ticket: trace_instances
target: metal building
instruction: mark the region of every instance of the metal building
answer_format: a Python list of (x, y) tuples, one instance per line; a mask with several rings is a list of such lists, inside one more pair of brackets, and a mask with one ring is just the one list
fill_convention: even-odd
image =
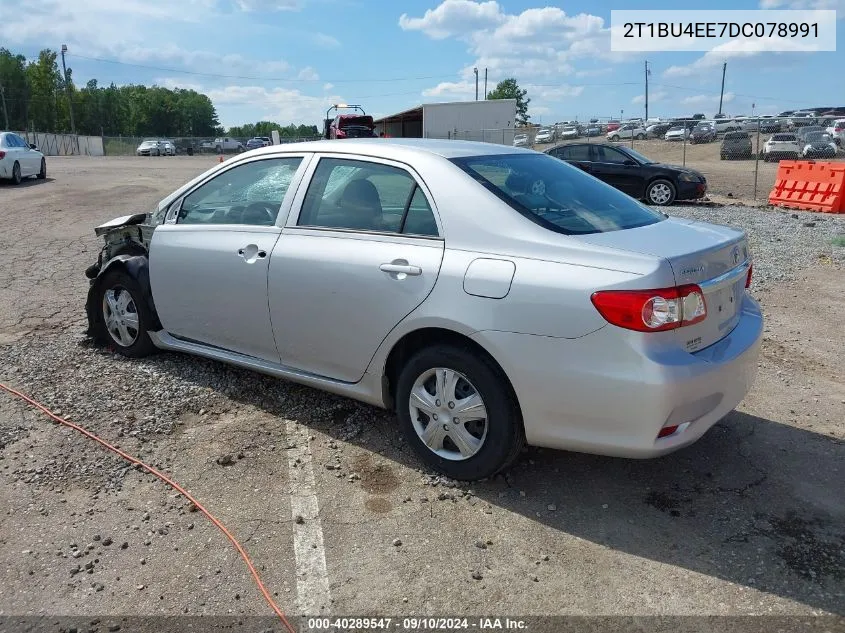
[(516, 112), (516, 99), (503, 99), (501, 100), (469, 101), (423, 104), (413, 108), (375, 120), (376, 133), (392, 137), (456, 139), (481, 141), (512, 145), (513, 141)]

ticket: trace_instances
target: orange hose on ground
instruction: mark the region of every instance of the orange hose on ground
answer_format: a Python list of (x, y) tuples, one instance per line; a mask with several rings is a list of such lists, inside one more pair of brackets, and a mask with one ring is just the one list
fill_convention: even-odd
[(223, 524), (186, 490), (180, 485), (163, 473), (109, 443), (98, 436), (82, 427), (60, 417), (38, 402), (22, 393), (0, 382), (0, 388), (13, 395), (25, 401), (32, 406), (40, 410), (55, 421), (75, 430), (98, 443), (131, 463), (141, 467), (183, 495), (190, 501), (228, 538), (240, 555), (250, 572), (255, 582), (269, 605), (290, 633), (297, 633), (276, 603), (263, 583), (251, 560), (242, 546)]

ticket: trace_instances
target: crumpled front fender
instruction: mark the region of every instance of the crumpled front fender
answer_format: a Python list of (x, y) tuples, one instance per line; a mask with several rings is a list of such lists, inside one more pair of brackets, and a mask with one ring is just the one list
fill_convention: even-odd
[(102, 320), (102, 315), (96, 300), (100, 284), (105, 275), (110, 271), (120, 269), (137, 283), (153, 318), (151, 330), (160, 330), (161, 326), (154, 303), (151, 289), (149, 273), (149, 261), (147, 255), (129, 254), (121, 254), (110, 259), (101, 266), (95, 278), (91, 280), (85, 305), (88, 322), (87, 335), (96, 337), (101, 330)]

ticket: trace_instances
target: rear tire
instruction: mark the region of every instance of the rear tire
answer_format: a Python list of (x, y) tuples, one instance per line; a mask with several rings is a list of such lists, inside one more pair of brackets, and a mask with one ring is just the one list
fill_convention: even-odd
[[(466, 348), (449, 345), (437, 345), (417, 352), (403, 367), (398, 380), (396, 392), (396, 408), (402, 432), (421, 460), (430, 467), (456, 480), (476, 480), (489, 477), (507, 468), (516, 459), (525, 443), (521, 414), (509, 384), (499, 368), (489, 359)], [(451, 413), (463, 411), (464, 420)]]
[(15, 162), (13, 166), (12, 173), (11, 182), (16, 185), (20, 184), (22, 180), (21, 169), (19, 163)]
[(644, 136), (641, 132), (640, 134), (637, 134), (636, 139), (639, 140), (644, 140), (645, 138), (645, 134)]
[(97, 336), (102, 342), (111, 346), (121, 355), (131, 358), (138, 358), (147, 356), (157, 351), (148, 334), (153, 318), (140, 287), (136, 281), (122, 270), (109, 270), (98, 282), (95, 307), (98, 312), (99, 331)]
[(41, 168), (37, 176), (38, 179), (46, 179), (46, 160), (42, 157), (41, 164)]
[(610, 140), (616, 142), (617, 142), (621, 139), (620, 138), (618, 135), (613, 135)]

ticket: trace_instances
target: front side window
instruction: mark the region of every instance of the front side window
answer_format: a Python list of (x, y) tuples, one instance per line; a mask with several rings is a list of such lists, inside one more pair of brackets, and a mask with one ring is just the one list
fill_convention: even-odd
[(664, 220), (664, 216), (646, 207), (627, 195), (592, 177), (575, 167), (545, 154), (508, 154), (465, 157), (452, 159), (454, 163), (479, 183), (517, 211), (541, 226), (565, 234), (587, 234), (613, 231), (649, 225)]
[(300, 226), (437, 236), (437, 229), (432, 210), (425, 196), (414, 178), (404, 169), (378, 163), (345, 159), (323, 158), (319, 162), (307, 191), (298, 222)]
[(587, 145), (574, 145), (561, 148), (555, 155), (560, 158), (565, 160), (584, 161), (590, 161), (590, 147)]
[(225, 171), (199, 187), (184, 198), (177, 219), (178, 224), (243, 224), (257, 226), (273, 226), (290, 183), (302, 159), (298, 157), (264, 159), (242, 164)]

